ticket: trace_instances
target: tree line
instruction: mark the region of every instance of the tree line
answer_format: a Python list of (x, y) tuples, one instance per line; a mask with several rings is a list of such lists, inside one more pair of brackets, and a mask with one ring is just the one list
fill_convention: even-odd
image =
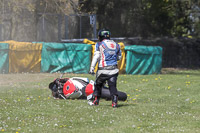
[(187, 36), (195, 38), (200, 38), (200, 0), (1, 0), (0, 3), (1, 11), (0, 20), (0, 24), (5, 23), (8, 19), (12, 20), (13, 26), (20, 16), (24, 17), (25, 16), (34, 18), (39, 12), (41, 14), (50, 13), (67, 15), (72, 14), (97, 14), (97, 30), (103, 28), (107, 28), (111, 30), (113, 37), (131, 37), (140, 36), (145, 38), (152, 37), (161, 37), (165, 36), (172, 37), (183, 37)]
[(114, 36), (121, 36), (130, 37), (134, 36), (149, 37), (158, 37), (163, 36), (176, 37), (180, 37), (191, 36), (195, 38), (200, 36), (200, 0), (94, 0), (79, 0), (80, 11), (83, 13), (97, 14), (98, 24), (98, 28), (102, 28), (105, 27), (113, 31)]

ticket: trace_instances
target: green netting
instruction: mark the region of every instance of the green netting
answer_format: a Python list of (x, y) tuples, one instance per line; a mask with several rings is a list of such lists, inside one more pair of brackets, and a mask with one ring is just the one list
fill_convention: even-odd
[(127, 51), (126, 62), (126, 73), (129, 74), (139, 74), (143, 75), (144, 74), (157, 74), (161, 72), (162, 64), (162, 47), (156, 46), (139, 46), (134, 45), (130, 46), (126, 46), (125, 49)]
[(42, 53), (41, 66), (41, 72), (48, 72), (52, 73), (55, 72), (72, 73), (88, 73), (90, 68), (91, 52), (91, 45), (80, 44), (74, 43), (43, 43)]
[(0, 43), (0, 73), (8, 73), (9, 71), (9, 44), (5, 43)]

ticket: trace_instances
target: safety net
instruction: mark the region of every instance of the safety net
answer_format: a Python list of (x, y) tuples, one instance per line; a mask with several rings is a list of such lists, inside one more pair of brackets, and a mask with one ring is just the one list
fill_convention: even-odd
[(127, 53), (126, 58), (126, 73), (129, 74), (137, 74), (142, 75), (147, 74), (157, 74), (161, 72), (162, 64), (162, 47), (156, 46), (149, 46), (134, 45), (130, 46), (126, 46), (125, 49)]
[(42, 54), (41, 68), (41, 72), (48, 72), (52, 73), (56, 72), (71, 73), (88, 73), (90, 68), (91, 52), (91, 47), (90, 45), (86, 45), (79, 43), (43, 43)]
[(0, 43), (0, 73), (8, 73), (9, 71), (9, 44), (7, 43)]

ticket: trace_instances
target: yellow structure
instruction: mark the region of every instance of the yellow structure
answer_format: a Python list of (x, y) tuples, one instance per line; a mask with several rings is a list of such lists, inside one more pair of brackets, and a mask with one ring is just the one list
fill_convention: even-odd
[(23, 42), (11, 41), (6, 41), (3, 43), (8, 43), (9, 45), (9, 71), (10, 73), (25, 72), (40, 72), (41, 66), (41, 56), (42, 44), (40, 43)]
[[(119, 61), (118, 62), (119, 73), (122, 73), (120, 74), (125, 73), (125, 66), (126, 68), (125, 64), (126, 66), (125, 59), (125, 49), (124, 51), (125, 46), (123, 42), (119, 42), (121, 43), (117, 43), (121, 46), (120, 47), (122, 54), (122, 59)], [(83, 42), (84, 43), (92, 45), (92, 58), (94, 54), (95, 45), (96, 43), (90, 40), (86, 39), (84, 39)], [(97, 71), (98, 63), (95, 68), (95, 73)]]

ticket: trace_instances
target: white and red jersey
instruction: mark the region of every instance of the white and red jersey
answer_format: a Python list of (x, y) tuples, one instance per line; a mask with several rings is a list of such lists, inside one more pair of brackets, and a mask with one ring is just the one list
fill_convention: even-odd
[(96, 51), (99, 55), (98, 64), (99, 66), (97, 67), (113, 66), (117, 65), (117, 59), (118, 61), (121, 57), (121, 54), (120, 45), (113, 41), (114, 40), (104, 39), (103, 41), (96, 43), (95, 48), (95, 53)]
[(120, 45), (113, 41), (114, 40), (104, 39), (103, 41), (96, 43), (95, 47), (94, 56), (92, 60), (91, 67), (95, 68), (97, 62), (98, 60), (98, 65), (99, 65), (98, 67), (115, 66), (117, 66), (117, 61), (121, 59), (121, 54)]

